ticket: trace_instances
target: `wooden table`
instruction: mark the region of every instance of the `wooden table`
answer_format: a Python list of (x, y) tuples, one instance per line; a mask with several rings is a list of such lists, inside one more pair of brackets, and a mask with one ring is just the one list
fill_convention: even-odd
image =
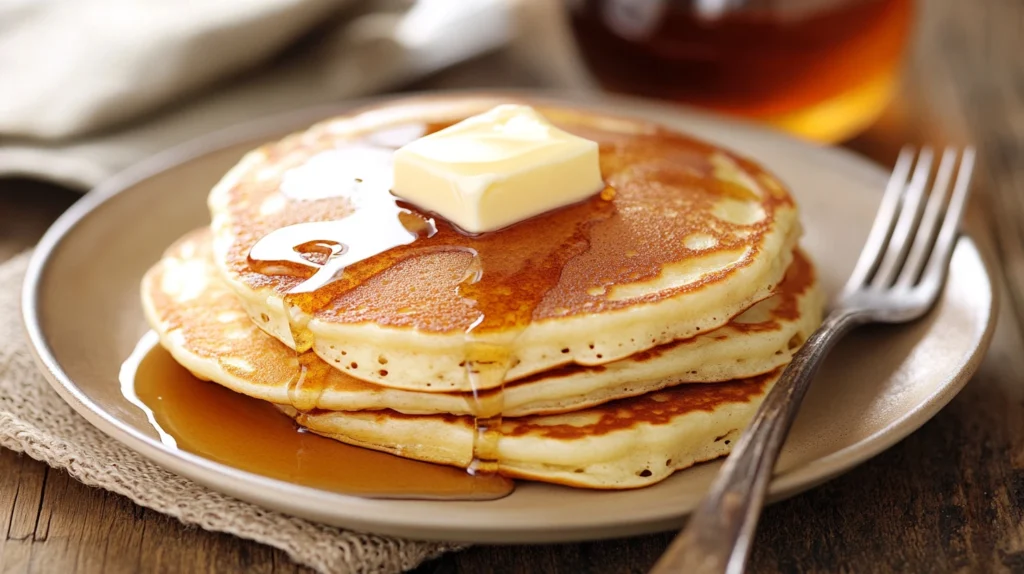
[[(1024, 302), (1024, 3), (1017, 0), (923, 0), (925, 9), (902, 95), (880, 124), (848, 146), (889, 163), (900, 144), (970, 140), (978, 144), (981, 160), (970, 226), (1005, 275), (1008, 285), (995, 342), (979, 372), (966, 389), (930, 423), (886, 452), (830, 483), (765, 510), (751, 564), (751, 572), (868, 571), (936, 572), (958, 570), (1024, 572), (1024, 352), (1021, 333)], [(303, 572), (281, 552), (230, 536), (184, 527), (175, 520), (135, 505), (118, 496), (85, 486), (30, 459), (0, 449), (0, 572)], [(622, 540), (570, 545), (519, 547), (477, 547), (424, 565), (418, 572), (645, 572), (672, 538), (666, 534)], [(0, 261), (32, 244), (47, 226), (77, 196), (41, 183), (0, 180)]]

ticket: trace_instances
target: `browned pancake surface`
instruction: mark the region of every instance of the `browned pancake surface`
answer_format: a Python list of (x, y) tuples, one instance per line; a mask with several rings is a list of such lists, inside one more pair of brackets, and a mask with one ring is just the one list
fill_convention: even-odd
[[(771, 228), (776, 210), (793, 202), (786, 192), (756, 164), (707, 144), (655, 126), (632, 122), (628, 133), (595, 127), (588, 116), (567, 110), (540, 109), (562, 129), (599, 142), (602, 173), (609, 189), (601, 196), (542, 215), (497, 232), (469, 237), (438, 218), (436, 234), (347, 267), (343, 277), (314, 294), (295, 298), (293, 302), (323, 321), (413, 328), (434, 333), (463, 332), (475, 324), (478, 331), (499, 330), (531, 321), (609, 311), (669, 298), (725, 278), (735, 266), (706, 275), (692, 283), (632, 298), (614, 298), (607, 295), (615, 287), (659, 278), (665, 265), (729, 251), (753, 248), (736, 266), (743, 266), (757, 257), (760, 240)], [(227, 269), (252, 288), (270, 287), (284, 294), (313, 273), (301, 267), (291, 276), (258, 273), (247, 258), (252, 246), (271, 231), (297, 223), (343, 219), (353, 214), (353, 207), (344, 196), (348, 185), (370, 185), (389, 180), (390, 162), (366, 160), (365, 149), (392, 150), (410, 139), (444, 126), (411, 122), (387, 130), (354, 134), (343, 119), (329, 122), (265, 147), (266, 162), (243, 173), (229, 193), (233, 240), (227, 255)], [(322, 152), (342, 161), (351, 149), (350, 181), (337, 181), (338, 196), (311, 200), (285, 199), (285, 207), (268, 214), (263, 202), (280, 194), (282, 182)], [(716, 163), (724, 159), (765, 190), (763, 219), (751, 222), (734, 223), (715, 215), (723, 201), (747, 201), (753, 196), (748, 188), (716, 176)], [(711, 238), (712, 246), (687, 247), (687, 237)], [(467, 281), (469, 275), (479, 276), (478, 282)]]

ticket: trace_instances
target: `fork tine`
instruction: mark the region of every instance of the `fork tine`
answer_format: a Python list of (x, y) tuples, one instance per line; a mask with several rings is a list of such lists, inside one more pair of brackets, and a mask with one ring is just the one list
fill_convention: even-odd
[(921, 212), (922, 199), (930, 178), (933, 156), (931, 148), (924, 148), (919, 155), (913, 175), (907, 189), (900, 211), (899, 217), (893, 230), (881, 263), (871, 282), (873, 288), (883, 288), (893, 283), (916, 232)]
[(939, 227), (939, 223), (944, 215), (943, 207), (948, 195), (953, 172), (957, 161), (957, 154), (955, 148), (947, 147), (944, 151), (932, 188), (930, 196), (916, 234), (912, 241), (910, 251), (897, 279), (896, 287), (908, 287), (915, 283), (926, 261), (925, 257), (929, 253)]
[(958, 235), (958, 229), (970, 190), (970, 182), (975, 162), (975, 151), (973, 147), (968, 147), (963, 151), (952, 196), (934, 247), (927, 263), (922, 279), (922, 285), (927, 281), (931, 287), (937, 288), (942, 285)]
[(907, 185), (907, 181), (914, 158), (914, 149), (908, 146), (902, 149), (886, 187), (883, 197), (867, 239), (852, 273), (846, 285), (845, 291), (852, 291), (863, 285), (883, 254), (887, 239), (895, 222), (901, 197)]

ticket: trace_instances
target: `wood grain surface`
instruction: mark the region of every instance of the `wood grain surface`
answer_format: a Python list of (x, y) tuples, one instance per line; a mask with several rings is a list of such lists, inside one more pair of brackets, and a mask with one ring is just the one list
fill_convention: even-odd
[[(884, 453), (839, 478), (809, 492), (765, 509), (750, 567), (751, 572), (867, 572), (1024, 571), (1024, 344), (1020, 335), (1024, 309), (1024, 2), (1017, 0), (921, 0), (923, 8), (902, 94), (880, 123), (847, 146), (889, 164), (902, 143), (974, 142), (981, 158), (970, 227), (1008, 283), (994, 344), (976, 377), (952, 403), (923, 428)], [(31, 459), (0, 449), (0, 574), (36, 572), (304, 572), (281, 552), (230, 536), (198, 530), (101, 490), (90, 488)], [(520, 572), (524, 573), (587, 572), (646, 572), (669, 542), (671, 533), (630, 539), (579, 544), (519, 547), (478, 547), (422, 565), (418, 573)], [(75, 194), (31, 181), (0, 180), (0, 261), (33, 244), (47, 225), (76, 198)]]

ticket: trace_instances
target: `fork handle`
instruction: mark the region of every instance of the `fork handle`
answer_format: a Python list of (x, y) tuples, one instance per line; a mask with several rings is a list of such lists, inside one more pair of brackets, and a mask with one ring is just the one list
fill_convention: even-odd
[(840, 309), (832, 312), (793, 357), (790, 363), (765, 399), (724, 464), (709, 492), (691, 516), (684, 530), (679, 534), (653, 568), (650, 574), (717, 574), (721, 573), (738, 574), (743, 572), (770, 478), (782, 445), (810, 383), (825, 356), (843, 334), (863, 322), (861, 314), (850, 310)]

